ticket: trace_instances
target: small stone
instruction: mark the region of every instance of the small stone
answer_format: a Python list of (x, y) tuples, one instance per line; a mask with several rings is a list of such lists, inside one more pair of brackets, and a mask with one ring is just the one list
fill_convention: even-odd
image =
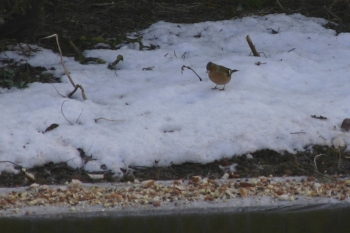
[(153, 206), (158, 207), (162, 204), (158, 201), (156, 202), (155, 203), (154, 201)]
[(341, 128), (345, 131), (349, 131), (350, 129), (350, 119), (349, 118), (345, 118), (347, 119), (344, 119), (341, 125)]
[(220, 178), (223, 179), (228, 179), (230, 175), (227, 173), (226, 173)]
[(201, 180), (201, 184), (208, 184), (208, 178), (205, 178)]
[(282, 189), (280, 189), (276, 191), (276, 194), (279, 195), (283, 195), (283, 193), (284, 193)]
[(265, 184), (268, 183), (269, 183), (269, 179), (267, 177), (264, 177), (260, 178), (260, 181)]
[(281, 195), (277, 198), (282, 201), (286, 201), (291, 200), (288, 194), (284, 194), (282, 195)]
[(314, 183), (313, 186), (315, 189), (319, 189), (322, 185), (319, 183)]
[(253, 185), (257, 185), (258, 184), (258, 180), (254, 178), (252, 180), (251, 178), (251, 182)]
[(40, 185), (36, 183), (34, 183), (30, 185), (29, 188), (31, 189), (35, 189), (39, 187)]
[(91, 179), (96, 180), (104, 179), (104, 175), (102, 174), (88, 174), (90, 173), (87, 174)]
[(143, 187), (148, 188), (154, 185), (154, 180), (145, 180), (147, 181), (143, 181), (141, 184)]
[(176, 189), (180, 191), (182, 191), (186, 190), (185, 186), (180, 185), (176, 185), (178, 186), (175, 186), (175, 190)]
[(82, 184), (82, 182), (76, 179), (71, 179), (73, 180), (69, 183), (69, 187), (74, 188), (80, 187)]
[(245, 182), (241, 182), (240, 184), (239, 182), (239, 186), (245, 188), (249, 187), (253, 187), (255, 185), (250, 183)]
[(28, 172), (24, 171), (26, 177), (30, 179), (31, 180), (35, 181), (36, 180), (34, 175)]
[(221, 160), (220, 163), (221, 166), (230, 166), (230, 161), (227, 159), (225, 158)]
[(338, 137), (332, 140), (332, 143), (335, 149), (344, 149), (346, 146), (344, 139), (340, 136), (338, 136)]
[(191, 180), (195, 183), (197, 183), (201, 181), (203, 179), (199, 176), (192, 176)]
[(248, 193), (247, 195), (247, 192), (245, 188), (240, 188), (239, 190), (241, 197), (247, 197)]

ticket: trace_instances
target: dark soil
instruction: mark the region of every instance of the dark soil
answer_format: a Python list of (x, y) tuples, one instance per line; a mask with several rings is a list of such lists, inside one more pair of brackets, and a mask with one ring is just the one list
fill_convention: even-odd
[[(150, 167), (131, 167), (127, 170), (124, 170), (124, 176), (121, 180), (114, 178), (112, 173), (107, 169), (108, 165), (104, 167), (105, 171), (98, 174), (104, 175), (102, 179), (92, 179), (89, 175), (83, 168), (77, 169), (73, 169), (63, 162), (58, 164), (49, 163), (42, 166), (27, 169), (22, 171), (22, 167), (17, 166), (17, 170), (21, 171), (17, 174), (3, 172), (0, 176), (0, 186), (5, 187), (22, 186), (29, 185), (33, 183), (46, 184), (62, 184), (69, 182), (73, 179), (77, 179), (83, 182), (90, 182), (133, 181), (134, 179), (143, 180), (168, 180), (187, 179), (196, 176), (206, 177), (214, 179), (220, 178), (226, 173), (232, 178), (246, 178), (264, 176), (312, 176), (321, 181), (329, 181), (339, 177), (350, 176), (350, 159), (347, 159), (348, 155), (329, 147), (319, 146), (313, 146), (295, 154), (285, 153), (280, 153), (270, 150), (262, 150), (247, 155), (237, 156), (206, 164), (187, 163), (168, 167), (160, 167), (156, 166)], [(34, 175), (35, 180), (31, 179), (30, 175)], [(229, 168), (235, 165), (234, 170)], [(85, 159), (85, 163), (89, 162)]]
[[(332, 22), (326, 26), (337, 30), (337, 33), (350, 31), (350, 13), (349, 15), (350, 5), (349, 1), (341, 0), (337, 1), (331, 0), (297, 0), (293, 1), (287, 0), (215, 0), (211, 1), (197, 0), (120, 0), (113, 1), (96, 0), (18, 0), (10, 1), (0, 0), (0, 39), (6, 39), (0, 42), (0, 51), (6, 49), (10, 39), (16, 39), (11, 43), (20, 42), (28, 42), (58, 50), (54, 39), (48, 40), (38, 40), (43, 37), (54, 34), (58, 34), (64, 55), (69, 56), (76, 56), (72, 42), (82, 51), (90, 48), (98, 42), (110, 43), (113, 47), (124, 40), (127, 33), (139, 31), (158, 21), (165, 21), (177, 23), (193, 23), (207, 21), (227, 20), (252, 15), (264, 15), (276, 13), (300, 13), (306, 16), (321, 17)], [(1, 18), (6, 22), (1, 26)]]
[[(319, 0), (298, 0), (294, 1), (284, 0), (216, 0), (212, 1), (194, 0), (130, 0), (126, 1), (84, 0), (18, 0), (10, 1), (0, 0), (0, 52), (9, 49), (8, 45), (13, 45), (19, 42), (26, 42), (57, 50), (54, 39), (40, 40), (38, 39), (55, 33), (59, 35), (62, 48), (64, 55), (77, 57), (80, 51), (91, 48), (97, 43), (101, 42), (109, 44), (112, 49), (118, 49), (118, 44), (127, 41), (126, 37), (127, 33), (141, 30), (160, 20), (177, 23), (193, 23), (207, 21), (227, 20), (252, 15), (265, 15), (275, 13), (300, 13), (307, 16), (322, 17), (330, 21), (325, 27), (335, 29), (337, 33), (350, 31), (349, 1)], [(294, 154), (277, 152), (269, 150), (258, 151), (247, 155), (237, 156), (206, 164), (198, 164), (188, 163), (166, 167), (158, 167), (155, 162), (155, 167), (130, 167), (125, 173), (124, 177), (121, 181), (154, 179), (163, 180), (186, 179), (195, 175), (212, 178), (221, 178), (226, 172), (231, 177), (238, 178), (264, 176), (298, 176), (303, 175), (314, 176), (322, 180), (327, 180), (339, 176), (349, 176), (350, 168), (350, 162), (342, 152), (328, 147), (320, 146), (310, 146), (303, 151)], [(62, 184), (73, 179), (78, 179), (84, 182), (97, 182), (116, 181), (106, 164), (103, 179), (93, 180), (83, 168), (75, 169), (68, 167), (66, 163), (56, 164), (50, 163), (39, 167), (23, 169), (18, 165), (19, 174), (11, 174), (2, 171), (0, 177), (0, 186), (7, 187), (30, 185), (31, 183), (50, 184)], [(13, 86), (25, 88), (28, 83), (36, 81), (45, 82), (58, 82), (54, 77), (47, 77), (42, 74), (43, 68), (39, 67), (33, 67), (29, 64), (21, 65), (9, 60), (3, 59), (0, 63), (8, 65), (0, 70), (0, 86), (9, 88)], [(228, 169), (233, 164), (237, 164), (235, 172)], [(14, 83), (9, 83), (7, 75), (12, 75)], [(24, 48), (29, 55), (31, 49)], [(31, 178), (30, 174), (35, 175), (35, 181)], [(1, 18), (6, 22), (1, 25)]]

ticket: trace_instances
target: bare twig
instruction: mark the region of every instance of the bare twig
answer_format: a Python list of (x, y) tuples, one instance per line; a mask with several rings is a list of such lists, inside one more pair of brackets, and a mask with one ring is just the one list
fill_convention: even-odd
[(109, 119), (102, 117), (101, 117), (94, 119), (95, 121), (96, 122), (100, 120), (104, 120), (116, 122), (122, 122), (125, 120), (115, 120)]
[(74, 157), (65, 161), (62, 162), (65, 163), (66, 163), (70, 161), (75, 159), (77, 157)]
[(317, 166), (316, 159), (321, 156), (323, 155), (327, 155), (325, 154), (318, 154), (320, 155), (316, 155), (314, 158), (314, 164), (317, 172), (319, 172)]
[(324, 5), (324, 10), (328, 13), (334, 17), (340, 21), (338, 22), (342, 22), (342, 19), (334, 13), (328, 8), (325, 6)]
[(76, 121), (77, 124), (79, 120), (79, 119), (83, 112), (83, 109), (81, 109), (81, 111)]
[(0, 161), (0, 163), (10, 163), (20, 168), (24, 168), (22, 166), (10, 161)]
[(100, 3), (92, 4), (89, 6), (107, 6), (119, 4), (120, 3), (116, 3), (112, 2), (113, 3)]
[(314, 115), (311, 115), (312, 118), (322, 120), (327, 120), (327, 117), (321, 116), (323, 115), (318, 116)]
[(142, 68), (142, 71), (150, 71), (154, 69), (156, 67), (152, 66), (150, 67), (148, 67)]
[(272, 28), (268, 28), (267, 30), (270, 30), (272, 34), (278, 34), (279, 32), (279, 27), (277, 31)]
[(287, 11), (281, 4), (279, 0), (276, 0), (277, 5), (284, 11)]
[(46, 129), (43, 133), (49, 132), (50, 131), (58, 127), (59, 127), (59, 125), (55, 123), (52, 124), (48, 127)]
[(71, 96), (75, 93), (78, 88), (81, 89), (84, 101), (85, 100), (87, 99), (85, 95), (85, 91), (83, 87), (79, 84), (78, 83), (75, 87), (75, 88), (72, 92), (68, 94), (68, 97), (71, 98)]
[(181, 69), (181, 73), (183, 73), (185, 67), (186, 68), (192, 70), (197, 76), (201, 82), (202, 80), (202, 79), (191, 67), (183, 65)]
[(58, 35), (56, 34), (54, 34), (47, 37), (41, 38), (42, 39), (48, 39), (54, 37), (56, 38), (56, 42), (59, 50), (61, 61), (61, 63), (65, 72), (65, 73), (73, 86), (75, 89), (72, 93), (67, 96), (70, 97), (75, 93), (76, 89), (80, 88), (82, 92), (82, 96), (85, 101), (87, 98), (85, 94), (85, 92), (82, 86), (80, 85), (76, 85), (73, 80), (66, 66), (65, 65), (63, 58), (61, 49), (59, 43), (58, 39)]
[(62, 97), (66, 98), (67, 97), (59, 93), (55, 86), (52, 84), (51, 85), (53, 86), (57, 93), (58, 94)]
[(338, 159), (339, 157), (338, 162), (338, 169), (342, 168), (341, 167), (341, 161), (342, 153), (342, 149), (339, 149), (337, 150), (338, 154)]
[(249, 35), (247, 35), (246, 38), (248, 44), (251, 50), (254, 55), (255, 56), (260, 57), (260, 55), (258, 51), (256, 49), (252, 41), (253, 40), (251, 40)]
[(289, 134), (305, 134), (305, 132), (301, 131), (299, 132), (292, 132)]
[(112, 63), (109, 63), (108, 65), (108, 69), (115, 70), (117, 69), (116, 66), (120, 61), (123, 61), (123, 57), (122, 55), (118, 55), (116, 60)]
[(74, 124), (72, 123), (68, 120), (64, 114), (63, 110), (63, 106), (66, 101), (69, 101), (67, 100), (66, 100), (62, 102), (61, 107), (61, 112), (64, 118), (72, 125)]

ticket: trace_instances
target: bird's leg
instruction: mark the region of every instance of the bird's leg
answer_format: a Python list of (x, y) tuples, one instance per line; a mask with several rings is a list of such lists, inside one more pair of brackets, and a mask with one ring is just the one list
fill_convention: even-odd
[(213, 88), (211, 89), (213, 90), (218, 89), (217, 86), (219, 85), (217, 85)]
[(221, 91), (225, 90), (225, 84), (224, 87), (222, 89), (218, 89)]

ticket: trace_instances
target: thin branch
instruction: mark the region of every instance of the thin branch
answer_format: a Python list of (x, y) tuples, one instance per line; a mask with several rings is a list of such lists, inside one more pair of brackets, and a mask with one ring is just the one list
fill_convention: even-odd
[(63, 110), (63, 106), (66, 101), (69, 101), (67, 100), (66, 100), (62, 102), (61, 107), (61, 112), (64, 118), (72, 125), (74, 124), (72, 123), (68, 120), (64, 114)]
[(51, 85), (53, 86), (57, 93), (58, 94), (62, 97), (66, 98), (67, 97), (59, 93), (56, 87), (52, 84)]
[(124, 122), (124, 120), (115, 120), (109, 119), (102, 117), (101, 117), (94, 119), (95, 121), (96, 122), (100, 120), (104, 120), (118, 122)]
[(66, 163), (72, 160), (76, 159), (76, 157), (74, 157), (65, 161), (62, 162), (65, 163)]
[(71, 97), (78, 89), (79, 88), (77, 84), (75, 87), (74, 85), (74, 90), (68, 94), (68, 97), (71, 98)]
[(0, 163), (10, 163), (18, 167), (23, 168), (22, 166), (10, 161), (0, 161)]
[(116, 3), (112, 2), (113, 3), (100, 3), (92, 4), (89, 6), (107, 6), (119, 4), (120, 3)]
[(65, 73), (73, 86), (76, 89), (67, 97), (71, 97), (71, 95), (75, 92), (77, 88), (80, 88), (82, 92), (82, 96), (85, 101), (87, 98), (85, 94), (85, 92), (81, 85), (76, 85), (73, 80), (71, 76), (70, 77), (70, 73), (65, 65), (63, 58), (61, 49), (59, 44), (58, 35), (56, 34), (54, 34), (47, 37), (41, 38), (42, 39), (48, 39), (54, 37), (56, 38), (56, 41), (60, 55), (61, 63), (65, 72)]
[(327, 117), (321, 116), (323, 115), (318, 116), (314, 115), (311, 115), (312, 118), (322, 120), (327, 120)]
[(202, 79), (191, 67), (183, 65), (181, 68), (181, 73), (183, 73), (185, 67), (186, 68), (192, 70), (197, 76), (201, 82), (202, 80)]
[(60, 55), (61, 63), (63, 67), (65, 72), (69, 79), (71, 83), (74, 87), (76, 86), (73, 80), (69, 74), (69, 72), (66, 66), (65, 65), (63, 58), (61, 49), (59, 43), (58, 39), (58, 35), (56, 34), (52, 34), (54, 35), (51, 35), (40, 39), (48, 39), (54, 37), (56, 38), (56, 41)]
[(316, 159), (321, 156), (323, 155), (327, 155), (325, 154), (318, 154), (320, 155), (316, 155), (314, 158), (314, 164), (317, 172), (319, 173), (317, 166)]
[(303, 131), (298, 131), (300, 132), (292, 132), (289, 134), (307, 134)]
[(260, 55), (258, 51), (256, 49), (252, 41), (253, 40), (251, 40), (249, 35), (247, 35), (246, 38), (248, 44), (254, 56), (259, 57), (260, 57)]
[(76, 121), (77, 124), (79, 120), (79, 119), (83, 112), (83, 109), (81, 109), (81, 111)]
[(284, 11), (288, 12), (281, 4), (279, 0), (276, 0), (277, 5)]
[(339, 20), (339, 22), (342, 22), (342, 19), (334, 13), (328, 8), (324, 6), (323, 9), (324, 7), (325, 11), (331, 15)]

